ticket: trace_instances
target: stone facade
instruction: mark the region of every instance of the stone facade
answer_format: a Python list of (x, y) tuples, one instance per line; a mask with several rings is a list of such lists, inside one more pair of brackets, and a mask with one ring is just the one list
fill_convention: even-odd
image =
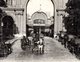
[[(5, 10), (8, 14), (11, 15), (15, 21), (15, 23), (18, 27), (20, 33), (25, 33), (26, 32), (26, 14), (27, 14), (27, 4), (29, 0), (7, 0), (8, 1), (7, 3), (9, 8), (24, 8), (24, 11), (11, 11), (9, 10), (7, 11)], [(53, 2), (53, 7), (54, 7), (54, 24), (55, 24), (55, 27), (54, 27), (54, 32), (56, 35), (58, 32), (63, 30), (63, 24), (62, 24), (62, 16), (65, 15), (65, 12), (64, 11), (61, 11), (61, 10), (58, 9), (65, 9), (66, 8), (66, 5), (65, 4), (67, 2), (67, 0), (51, 0)], [(57, 12), (56, 10), (60, 10)], [(21, 14), (17, 14), (17, 13), (21, 13)], [(5, 0), (6, 1), (6, 0)], [(35, 0), (34, 0), (35, 1)]]

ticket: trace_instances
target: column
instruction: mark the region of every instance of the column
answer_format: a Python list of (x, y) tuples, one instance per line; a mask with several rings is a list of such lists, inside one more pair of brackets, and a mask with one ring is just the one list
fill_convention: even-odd
[(21, 7), (21, 0), (16, 0), (16, 7)]
[(58, 22), (59, 18), (58, 20), (59, 15), (58, 17), (58, 12), (56, 12), (55, 20), (54, 25), (54, 34), (55, 36), (58, 32), (58, 24), (59, 26)]
[(61, 31), (62, 31), (62, 15), (59, 16), (59, 21), (58, 19), (59, 23), (58, 28), (59, 28), (58, 32)]

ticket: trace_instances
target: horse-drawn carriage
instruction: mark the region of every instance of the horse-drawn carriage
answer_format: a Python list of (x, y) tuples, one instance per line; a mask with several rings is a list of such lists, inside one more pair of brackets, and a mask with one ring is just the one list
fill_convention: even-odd
[(38, 53), (43, 54), (44, 52), (44, 41), (43, 37), (39, 37), (39, 39), (35, 38), (33, 38), (33, 45), (32, 52), (36, 51)]
[(32, 40), (27, 37), (27, 39), (24, 35), (23, 38), (21, 40), (21, 46), (22, 50), (26, 50), (28, 47), (28, 50), (31, 50), (33, 54), (35, 52), (42, 54), (44, 53), (44, 37), (42, 36), (36, 36), (38, 37), (34, 36), (37, 34), (35, 34), (31, 37), (32, 39)]

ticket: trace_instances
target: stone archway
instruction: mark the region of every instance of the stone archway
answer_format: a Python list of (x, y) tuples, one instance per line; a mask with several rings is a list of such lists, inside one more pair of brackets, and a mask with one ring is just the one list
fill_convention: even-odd
[[(53, 16), (54, 16), (54, 21), (55, 21), (54, 23), (54, 26), (53, 27), (54, 27), (54, 34), (57, 34), (57, 25), (56, 25), (57, 21), (56, 21), (56, 4), (54, 0), (51, 0), (52, 4), (53, 4), (54, 15)], [(25, 14), (24, 16), (25, 18), (24, 18), (26, 21), (25, 23), (27, 23), (27, 15), (26, 15), (27, 14), (27, 7), (30, 0), (26, 0), (26, 4), (25, 4), (25, 11), (24, 11)], [(55, 26), (55, 27), (54, 27)]]

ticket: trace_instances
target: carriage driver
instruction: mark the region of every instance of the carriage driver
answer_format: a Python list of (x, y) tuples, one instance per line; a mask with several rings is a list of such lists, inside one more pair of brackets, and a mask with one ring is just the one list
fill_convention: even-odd
[(36, 43), (39, 45), (44, 45), (44, 41), (43, 37), (44, 39), (43, 34), (40, 34), (40, 37), (38, 42)]

